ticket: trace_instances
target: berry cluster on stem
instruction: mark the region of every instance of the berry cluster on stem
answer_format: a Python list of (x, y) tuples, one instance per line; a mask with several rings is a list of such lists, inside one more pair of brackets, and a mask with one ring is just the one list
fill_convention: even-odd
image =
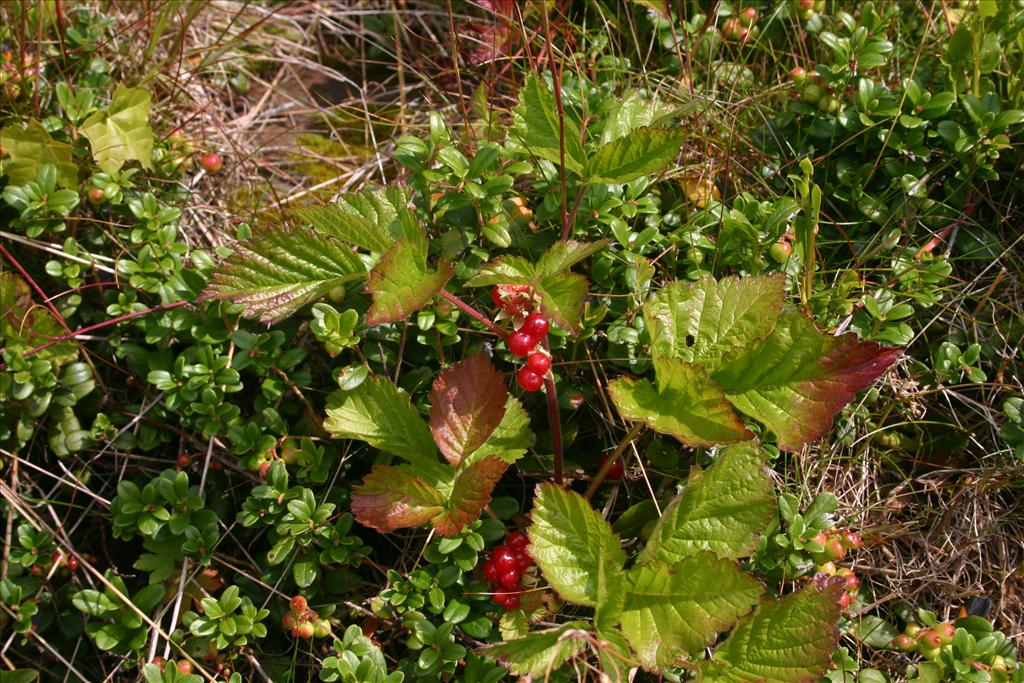
[(509, 610), (520, 607), (520, 595), (522, 591), (522, 579), (524, 572), (534, 564), (528, 552), (529, 541), (527, 535), (520, 531), (512, 531), (506, 536), (505, 543), (494, 548), (482, 567), (484, 576), (494, 589), (491, 601)]
[(848, 529), (837, 529), (819, 533), (809, 540), (823, 547), (823, 551), (811, 553), (818, 564), (817, 571), (828, 575), (841, 577), (846, 579), (845, 592), (839, 597), (839, 603), (843, 610), (849, 608), (860, 586), (860, 579), (849, 567), (838, 567), (835, 563), (845, 558), (848, 552), (863, 547), (863, 542), (859, 534)]

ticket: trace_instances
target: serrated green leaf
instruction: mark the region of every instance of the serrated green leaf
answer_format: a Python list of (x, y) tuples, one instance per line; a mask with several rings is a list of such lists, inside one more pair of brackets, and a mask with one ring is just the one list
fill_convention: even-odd
[(299, 219), (310, 223), (321, 233), (335, 237), (375, 253), (383, 253), (396, 241), (403, 237), (410, 237), (423, 232), (408, 208), (409, 196), (403, 188), (393, 187), (383, 191), (366, 191), (343, 196), (334, 205), (297, 208), (294, 213)]
[(639, 128), (598, 148), (587, 164), (587, 182), (625, 183), (660, 170), (678, 156), (686, 135), (685, 129), (679, 128), (671, 130), (651, 128)]
[(149, 124), (151, 97), (147, 91), (139, 88), (129, 88), (119, 85), (107, 110), (94, 112), (82, 125), (81, 132), (90, 142), (94, 159), (104, 172), (110, 174), (116, 173), (129, 160), (138, 160), (144, 168), (152, 169), (153, 131)]
[(817, 582), (780, 600), (766, 602), (740, 623), (725, 642), (716, 649), (712, 660), (700, 661), (700, 681), (744, 682), (815, 683), (827, 669), (831, 653), (837, 648), (839, 635), (836, 626), (840, 613), (839, 598), (843, 591), (844, 580), (832, 578), (827, 581)]
[[(528, 153), (547, 160), (555, 164), (560, 164), (561, 159), (560, 128), (555, 96), (539, 78), (531, 74), (527, 79), (520, 93), (519, 103), (513, 110), (514, 129), (512, 139)], [(563, 120), (564, 156), (566, 170), (582, 176), (586, 156), (581, 143), (578, 123), (567, 113)]]
[(508, 468), (508, 463), (494, 456), (488, 456), (460, 469), (455, 479), (450, 497), (445, 506), (445, 511), (432, 520), (440, 536), (452, 536), (461, 532), (464, 526), (478, 519), (484, 506), (490, 501), (494, 488)]
[(671, 108), (656, 99), (649, 100), (643, 97), (637, 92), (631, 92), (627, 96), (613, 104), (606, 118), (601, 134), (600, 143), (605, 145), (628, 134), (633, 130), (649, 126), (662, 116), (670, 112)]
[(546, 276), (535, 287), (541, 299), (541, 310), (546, 315), (556, 324), (574, 334), (578, 333), (579, 323), (582, 316), (584, 302), (588, 292), (588, 280), (584, 277), (574, 273), (564, 272), (560, 274)]
[(709, 445), (746, 441), (754, 437), (753, 433), (746, 429), (727, 399), (724, 391), (712, 382), (706, 369), (675, 358), (660, 358), (656, 356), (654, 360), (658, 387), (643, 379), (618, 378), (609, 383), (608, 390), (620, 414), (626, 419), (643, 422), (656, 431), (673, 435), (688, 446)]
[(78, 167), (72, 160), (72, 146), (55, 140), (38, 121), (30, 118), (24, 127), (18, 125), (6, 126), (0, 130), (0, 146), (11, 157), (5, 169), (11, 186), (23, 185), (36, 179), (40, 167), (46, 164), (51, 164), (56, 167), (58, 182), (61, 186), (68, 188), (76, 188), (78, 184)]
[(258, 232), (249, 239), (237, 245), (234, 253), (217, 269), (198, 300), (229, 300), (245, 306), (247, 315), (258, 315), (260, 320), (269, 324), (287, 317), (303, 305), (319, 298), (338, 285), (365, 277), (365, 268), (361, 260), (341, 241), (323, 234), (281, 225), (269, 227)]
[(711, 369), (716, 368), (723, 355), (735, 349), (743, 348), (763, 339), (769, 335), (781, 314), (784, 295), (784, 278), (780, 276), (759, 276), (742, 278), (725, 278), (719, 281), (707, 277), (696, 282), (677, 282), (667, 285), (650, 297), (643, 310), (646, 327), (650, 335), (652, 354), (668, 357), (676, 357)]
[(506, 665), (514, 674), (543, 678), (580, 652), (587, 644), (587, 626), (585, 622), (571, 622), (554, 629), (534, 632), (523, 638), (487, 646), (481, 649), (481, 653), (494, 658)]
[(412, 405), (408, 395), (387, 378), (371, 377), (349, 391), (335, 392), (329, 396), (324, 427), (333, 437), (362, 440), (383, 451), (397, 455), (416, 465), (417, 469), (433, 483), (444, 476), (445, 469), (436, 458), (437, 451), (429, 429)]
[(674, 663), (681, 656), (696, 653), (713, 642), (719, 632), (725, 630), (756, 605), (764, 587), (755, 579), (741, 570), (733, 561), (717, 558), (710, 553), (702, 552), (670, 565), (657, 561), (633, 567), (627, 574), (628, 590), (621, 614), (622, 630), (646, 668), (661, 669)]
[(477, 460), (490, 455), (500, 458), (510, 464), (515, 462), (527, 452), (534, 442), (534, 436), (529, 426), (529, 417), (519, 400), (512, 396), (508, 396), (505, 404), (503, 418), (497, 427), (480, 447), (464, 458), (462, 462), (463, 466), (468, 466)]
[(858, 391), (868, 386), (899, 358), (903, 350), (896, 348), (884, 348), (873, 342), (859, 341), (855, 335), (830, 336), (820, 332), (809, 318), (793, 311), (783, 314), (770, 335), (760, 342), (737, 350), (722, 361), (720, 370), (712, 373), (712, 379), (721, 387), (736, 408), (767, 425), (777, 436), (780, 449), (793, 451), (819, 438), (831, 428), (833, 419), (840, 409), (852, 400)]
[(756, 549), (757, 536), (768, 525), (774, 513), (773, 489), (771, 480), (764, 471), (764, 453), (758, 446), (743, 444), (722, 449), (715, 463), (705, 471), (692, 473), (685, 488), (666, 509), (650, 540), (637, 559), (640, 563), (659, 560), (672, 564), (706, 549), (723, 558), (740, 558)]
[(421, 526), (443, 512), (445, 500), (440, 492), (406, 467), (376, 465), (360, 484), (351, 490), (351, 510), (356, 519), (363, 525), (388, 533), (398, 528)]
[(428, 303), (442, 288), (454, 272), (450, 264), (440, 260), (436, 269), (432, 269), (427, 265), (425, 245), (420, 245), (409, 238), (402, 238), (394, 243), (368, 275), (367, 288), (374, 300), (366, 316), (366, 324), (373, 325), (402, 320)]
[(621, 573), (625, 558), (619, 539), (608, 524), (581, 495), (550, 484), (539, 484), (531, 515), (532, 523), (529, 529), (531, 555), (552, 587), (565, 599), (584, 605), (595, 606), (601, 597), (601, 582), (609, 580), (602, 575), (617, 571)]
[(431, 431), (435, 442), (443, 455), (453, 466), (458, 466), (463, 459), (484, 444), (503, 419), (508, 395), (503, 376), (494, 367), (485, 353), (481, 352), (441, 372), (434, 382), (428, 398), (431, 406), (429, 414)]

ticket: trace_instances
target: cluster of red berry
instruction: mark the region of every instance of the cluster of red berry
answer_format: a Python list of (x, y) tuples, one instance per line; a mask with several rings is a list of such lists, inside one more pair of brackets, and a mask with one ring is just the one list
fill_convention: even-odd
[(905, 652), (916, 650), (924, 656), (930, 659), (935, 659), (939, 656), (941, 647), (952, 643), (956, 632), (954, 624), (947, 622), (933, 624), (929, 629), (925, 629), (918, 624), (912, 623), (906, 627), (904, 633), (895, 637), (891, 645)]
[(526, 363), (517, 373), (517, 383), (526, 392), (536, 392), (542, 385), (551, 365), (551, 358), (539, 345), (546, 337), (550, 328), (549, 319), (539, 312), (526, 312), (532, 303), (529, 298), (529, 289), (524, 285), (495, 286), (492, 291), (492, 298), (498, 307), (518, 320), (522, 317), (522, 321), (515, 331), (508, 335), (506, 341), (509, 351), (515, 355), (527, 358)]
[(838, 529), (819, 533), (810, 540), (822, 546), (823, 550), (819, 553), (812, 553), (812, 557), (818, 562), (817, 572), (846, 578), (846, 589), (839, 601), (840, 606), (844, 609), (848, 608), (860, 585), (860, 579), (852, 570), (846, 567), (837, 568), (835, 561), (841, 561), (846, 555), (847, 551), (859, 549), (864, 545), (860, 535), (848, 529)]
[(505, 543), (494, 548), (482, 567), (486, 578), (495, 588), (492, 598), (493, 602), (509, 610), (518, 608), (520, 604), (520, 594), (522, 590), (522, 575), (534, 563), (527, 550), (529, 543), (527, 535), (520, 531), (512, 531), (506, 536)]
[(301, 596), (294, 596), (290, 602), (290, 611), (284, 614), (282, 618), (282, 626), (295, 637), (310, 639), (314, 637), (323, 638), (330, 634), (331, 629), (330, 622), (326, 619), (320, 618), (317, 612), (308, 608), (307, 600)]

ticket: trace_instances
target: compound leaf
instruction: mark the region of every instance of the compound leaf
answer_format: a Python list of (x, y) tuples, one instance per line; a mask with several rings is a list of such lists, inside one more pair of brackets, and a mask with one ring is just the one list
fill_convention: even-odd
[(660, 170), (678, 155), (686, 136), (685, 131), (681, 128), (671, 130), (652, 128), (638, 128), (598, 148), (590, 160), (587, 169), (588, 181), (621, 184)]
[(607, 581), (606, 575), (615, 572), (621, 573), (625, 558), (619, 539), (598, 512), (580, 495), (551, 484), (541, 484), (537, 488), (529, 531), (531, 554), (551, 586), (565, 599), (584, 605), (595, 606), (603, 598), (601, 584)]
[(138, 160), (144, 168), (152, 169), (153, 131), (149, 124), (151, 97), (147, 91), (139, 88), (129, 88), (119, 85), (107, 111), (98, 111), (89, 116), (80, 129), (92, 146), (93, 157), (104, 172), (110, 174), (117, 172), (127, 160)]
[(812, 683), (819, 680), (828, 667), (830, 656), (838, 645), (838, 632), (836, 625), (840, 614), (839, 599), (844, 589), (844, 581), (831, 578), (827, 580), (813, 582), (803, 589), (779, 600), (766, 602), (738, 625), (726, 641), (716, 649), (712, 660), (701, 661), (699, 681), (748, 682), (776, 681), (780, 683)]
[(261, 321), (269, 324), (287, 317), (303, 305), (319, 298), (337, 285), (365, 277), (365, 268), (361, 260), (340, 240), (315, 232), (282, 226), (262, 230), (236, 246), (235, 252), (217, 269), (198, 300), (229, 300), (245, 306), (247, 315), (257, 315)]
[(463, 458), (462, 463), (464, 467), (483, 457), (490, 455), (500, 458), (510, 464), (518, 460), (534, 444), (534, 436), (529, 427), (529, 416), (516, 397), (508, 396), (504, 409), (504, 414), (500, 423), (483, 444), (469, 455)]
[(755, 579), (741, 570), (735, 562), (702, 552), (671, 565), (657, 561), (635, 566), (627, 574), (628, 590), (621, 614), (622, 630), (647, 669), (660, 669), (672, 664), (681, 656), (696, 652), (712, 643), (719, 632), (725, 630), (756, 605), (764, 587)]
[(440, 492), (406, 467), (376, 465), (360, 484), (351, 490), (351, 510), (356, 519), (364, 525), (386, 533), (402, 527), (414, 527), (426, 523), (443, 511), (444, 499)]
[(639, 558), (640, 563), (659, 560), (672, 564), (707, 549), (722, 558), (738, 558), (748, 554), (756, 548), (757, 536), (769, 524), (774, 511), (772, 484), (763, 467), (764, 453), (757, 445), (742, 444), (728, 447), (722, 450), (714, 464), (704, 471), (696, 471), (691, 474), (686, 486), (667, 508)]
[(776, 434), (780, 449), (793, 451), (819, 438), (829, 430), (838, 411), (853, 399), (856, 392), (868, 386), (899, 358), (902, 349), (884, 348), (873, 342), (861, 341), (854, 335), (831, 336), (820, 332), (809, 318), (794, 312), (786, 312), (781, 318), (770, 335), (759, 343), (737, 350), (722, 362), (721, 369), (712, 374), (712, 379), (724, 389), (729, 399), (739, 410), (764, 423)]
[(617, 378), (608, 385), (609, 392), (620, 414), (627, 419), (644, 422), (657, 431), (673, 435), (687, 445), (710, 445), (750, 440), (754, 436), (743, 424), (727, 399), (724, 391), (712, 382), (705, 369), (676, 358), (660, 358), (656, 356), (654, 360), (658, 387), (643, 379)]
[(467, 456), (484, 444), (503, 419), (508, 395), (502, 375), (494, 367), (486, 355), (481, 352), (441, 372), (434, 382), (429, 396), (430, 408), (430, 427), (435, 442), (443, 455), (455, 467)]

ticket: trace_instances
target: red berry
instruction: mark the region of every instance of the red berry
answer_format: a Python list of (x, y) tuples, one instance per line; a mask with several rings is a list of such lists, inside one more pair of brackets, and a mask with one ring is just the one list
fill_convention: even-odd
[(88, 197), (91, 202), (98, 205), (103, 203), (106, 199), (105, 194), (103, 190), (99, 188), (93, 188), (88, 191)]
[(542, 386), (544, 381), (541, 375), (534, 372), (527, 367), (522, 367), (517, 374), (517, 382), (522, 389), (527, 392), (535, 392)]
[(521, 575), (517, 568), (503, 573), (500, 577), (499, 583), (506, 588), (518, 588), (520, 585), (520, 581)]
[(799, 66), (794, 66), (788, 73), (790, 79), (799, 84), (805, 80), (807, 76), (806, 71), (803, 67)]
[(532, 307), (532, 291), (530, 285), (514, 284), (496, 285), (491, 292), (492, 299), (499, 308), (514, 316), (520, 316)]
[(520, 604), (520, 598), (518, 594), (511, 594), (504, 598), (503, 605), (505, 609), (510, 610), (518, 608)]
[(155, 656), (150, 663), (159, 667), (162, 672), (165, 668), (166, 662), (165, 658), (161, 656)]
[(68, 557), (67, 561), (67, 565), (70, 571), (76, 571), (79, 566), (79, 560), (77, 556), (72, 554)]
[(498, 583), (501, 573), (492, 559), (484, 563), (483, 571), (486, 579), (492, 583)]
[(306, 611), (308, 607), (307, 601), (304, 597), (300, 596), (294, 596), (290, 602), (290, 608), (293, 612), (297, 613), (301, 613)]
[(922, 633), (918, 639), (919, 643), (929, 650), (939, 648), (943, 645), (943, 641), (942, 636), (934, 631), (930, 630)]
[(508, 596), (508, 592), (504, 589), (500, 589), (492, 594), (492, 602), (498, 605), (503, 605), (506, 597)]
[(259, 473), (260, 477), (265, 479), (267, 475), (269, 470), (273, 463), (271, 460), (266, 460), (261, 462), (259, 466)]
[[(611, 465), (606, 474), (605, 479), (610, 480), (620, 480), (624, 475), (624, 465), (621, 458), (617, 458), (615, 462)], [(603, 456), (600, 461), (600, 466), (603, 467), (609, 456)]]
[(537, 341), (534, 337), (527, 333), (522, 331), (517, 331), (508, 336), (507, 345), (510, 352), (517, 356), (524, 357), (528, 355), (536, 345)]
[(863, 541), (858, 533), (850, 531), (848, 531), (840, 535), (840, 541), (847, 549), (860, 549), (863, 545)]
[(520, 572), (524, 571), (533, 564), (533, 560), (525, 549), (518, 549), (513, 551), (515, 557), (517, 562), (517, 567)]
[(179, 660), (176, 665), (180, 673), (185, 674), (192, 674), (193, 670), (193, 666), (191, 662), (187, 660)]
[(284, 629), (290, 631), (294, 630), (297, 624), (297, 618), (295, 612), (286, 612), (282, 617), (281, 622)]
[(532, 372), (542, 377), (546, 375), (551, 366), (551, 358), (542, 353), (531, 353), (528, 358), (525, 367)]
[(206, 172), (211, 174), (216, 173), (222, 168), (222, 159), (217, 153), (209, 153), (201, 158), (200, 163), (201, 166)]
[(517, 568), (518, 563), (512, 551), (505, 546), (500, 546), (495, 549), (492, 557), (492, 561), (497, 568), (500, 575)]
[(937, 623), (931, 628), (940, 638), (943, 644), (947, 644), (952, 642), (956, 631), (956, 627), (952, 623)]
[(539, 340), (547, 335), (550, 327), (547, 317), (540, 313), (535, 312), (529, 314), (526, 318), (520, 330)]
[(506, 536), (505, 543), (506, 546), (513, 550), (525, 550), (529, 543), (529, 538), (524, 532), (516, 530), (511, 532)]
[(893, 638), (892, 642), (892, 646), (905, 652), (911, 651), (915, 646), (914, 640), (909, 636), (901, 634)]
[(192, 461), (190, 456), (186, 454), (182, 453), (177, 457), (176, 464), (178, 469), (186, 469), (190, 466)]
[(850, 594), (844, 592), (840, 597), (838, 601), (841, 608), (844, 609), (848, 608), (852, 601)]

